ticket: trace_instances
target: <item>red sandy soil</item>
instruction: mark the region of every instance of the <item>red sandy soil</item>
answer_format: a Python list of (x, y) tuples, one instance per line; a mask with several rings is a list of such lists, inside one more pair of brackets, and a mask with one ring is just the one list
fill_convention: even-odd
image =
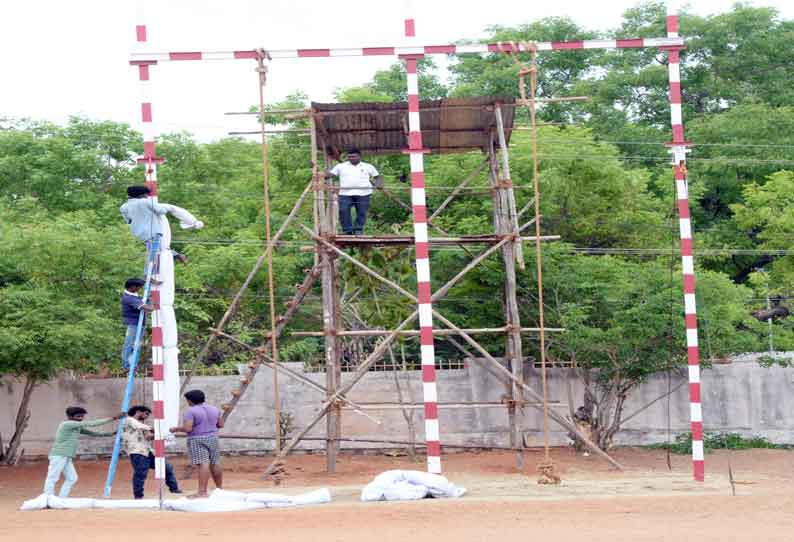
[[(18, 512), (21, 501), (39, 495), (47, 463), (34, 463), (0, 469), (0, 541), (166, 542), (213, 540), (236, 540), (320, 542), (422, 542), (446, 542), (512, 540), (641, 542), (646, 541), (794, 541), (794, 452), (782, 450), (722, 451), (706, 456), (707, 482), (699, 485), (690, 481), (690, 465), (686, 456), (673, 456), (672, 472), (667, 468), (665, 451), (621, 449), (612, 453), (627, 469), (618, 473), (597, 458), (577, 456), (570, 450), (555, 450), (552, 457), (563, 480), (562, 486), (539, 486), (536, 482), (535, 466), (542, 460), (542, 452), (528, 450), (523, 473), (516, 470), (513, 452), (445, 454), (444, 469), (450, 480), (469, 489), (469, 494), (458, 500), (428, 500), (404, 503), (361, 503), (357, 501), (359, 489), (381, 471), (398, 468), (423, 470), (424, 464), (405, 457), (342, 455), (335, 475), (325, 473), (325, 458), (317, 455), (299, 455), (288, 458), (286, 478), (278, 488), (260, 477), (268, 457), (224, 457), (227, 490), (261, 490), (291, 493), (319, 487), (330, 487), (334, 501), (330, 504), (306, 508), (211, 514), (116, 510)], [(72, 496), (101, 496), (107, 461), (79, 461), (77, 467), (80, 477)], [(130, 498), (130, 468), (122, 461), (114, 490), (116, 498)], [(184, 490), (193, 492), (196, 479), (183, 481)], [(174, 458), (178, 473), (183, 472), (184, 458)], [(735, 497), (728, 476), (729, 465), (733, 470)]]

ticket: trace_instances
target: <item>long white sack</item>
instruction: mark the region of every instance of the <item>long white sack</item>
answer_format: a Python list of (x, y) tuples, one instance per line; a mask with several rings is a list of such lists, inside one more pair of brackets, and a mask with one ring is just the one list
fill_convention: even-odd
[[(209, 498), (199, 499), (183, 498), (163, 501), (163, 508), (167, 510), (187, 512), (225, 512), (288, 507), (327, 503), (331, 501), (331, 495), (328, 489), (322, 489), (297, 495), (285, 495), (266, 493), (243, 493), (216, 489)], [(24, 511), (50, 509), (159, 509), (159, 501), (155, 499), (120, 500), (82, 498), (62, 498), (51, 495), (42, 494), (34, 499), (26, 501), (21, 505), (20, 510)]]
[(466, 489), (457, 487), (442, 476), (421, 471), (399, 470), (391, 470), (380, 474), (369, 484), (362, 489), (361, 500), (365, 502), (376, 501), (389, 501), (416, 500), (426, 498), (457, 498), (462, 496), (466, 493)]

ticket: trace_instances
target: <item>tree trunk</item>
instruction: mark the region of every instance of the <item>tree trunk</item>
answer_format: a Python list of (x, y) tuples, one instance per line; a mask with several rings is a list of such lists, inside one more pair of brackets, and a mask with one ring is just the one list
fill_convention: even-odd
[[(587, 369), (577, 371), (584, 384), (584, 390), (583, 405), (578, 408), (574, 415), (574, 420), (580, 427), (585, 434), (589, 434), (591, 438), (602, 450), (606, 451), (610, 449), (613, 443), (614, 436), (620, 431), (623, 420), (623, 414), (626, 399), (639, 382), (622, 380), (617, 376), (607, 383), (602, 381)], [(569, 434), (577, 450), (583, 450), (582, 444), (573, 434)]]
[(29, 406), (32, 394), (37, 384), (36, 380), (30, 377), (26, 377), (22, 398), (17, 413), (15, 426), (15, 430), (3, 455), (3, 464), (10, 465), (14, 465), (18, 458), (18, 452), (23, 433), (27, 427), (31, 415), (30, 413)]
[[(410, 445), (407, 448), (408, 454), (412, 461), (416, 461), (416, 431), (414, 421), (414, 411), (403, 407), (401, 410), (408, 427)], [(392, 370), (399, 402), (401, 406), (404, 405), (404, 399), (398, 373), (404, 373), (407, 369), (404, 349), (404, 345), (401, 346), (401, 354), (402, 364), (401, 371), (398, 371), (395, 357), (390, 344), (389, 349), (392, 365)], [(410, 395), (410, 388), (408, 392)]]

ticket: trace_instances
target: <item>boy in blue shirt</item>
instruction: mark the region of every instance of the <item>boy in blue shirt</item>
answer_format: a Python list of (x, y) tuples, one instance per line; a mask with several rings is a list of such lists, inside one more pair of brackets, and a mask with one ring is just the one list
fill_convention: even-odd
[(140, 311), (150, 312), (155, 308), (149, 304), (144, 304), (143, 300), (139, 297), (138, 293), (145, 285), (145, 281), (137, 278), (130, 278), (125, 283), (125, 290), (121, 298), (121, 312), (122, 320), (126, 328), (126, 333), (124, 343), (122, 350), (122, 365), (124, 369), (129, 369), (130, 365), (130, 358), (134, 351), (137, 327)]

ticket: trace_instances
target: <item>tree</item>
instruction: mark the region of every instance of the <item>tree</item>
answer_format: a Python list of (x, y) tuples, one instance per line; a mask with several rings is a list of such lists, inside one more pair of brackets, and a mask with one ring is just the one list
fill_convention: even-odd
[(65, 127), (44, 123), (23, 123), (24, 129), (0, 131), (0, 193), (18, 198), (29, 196), (37, 198), (46, 208), (53, 212), (69, 211), (100, 206), (106, 195), (111, 194), (122, 197), (124, 187), (131, 178), (134, 150), (139, 135), (126, 125), (109, 122), (95, 122), (73, 117)]
[[(547, 257), (544, 287), (549, 305), (547, 325), (565, 327), (567, 332), (551, 337), (549, 356), (552, 361), (568, 361), (574, 366), (585, 387), (582, 402), (594, 441), (604, 450), (609, 448), (622, 423), (626, 401), (632, 392), (651, 375), (686, 363), (683, 312), (680, 300), (681, 274), (660, 262), (632, 262), (612, 257), (590, 257), (550, 253)], [(742, 331), (742, 326), (753, 325), (745, 307), (751, 293), (748, 288), (735, 285), (723, 274), (700, 270), (698, 276), (699, 305), (708, 318), (700, 322), (700, 331), (706, 345), (703, 363), (707, 366), (712, 358), (736, 351), (752, 351), (759, 346), (758, 337)]]
[(109, 318), (94, 307), (75, 304), (75, 298), (51, 288), (12, 285), (0, 289), (0, 310), (4, 316), (4, 323), (0, 331), (0, 375), (24, 380), (23, 394), (16, 415), (15, 430), (5, 450), (0, 450), (0, 459), (7, 464), (14, 464), (17, 459), (22, 436), (30, 417), (30, 401), (35, 387), (67, 369), (79, 371), (92, 368), (94, 363), (108, 357), (117, 336)]
[[(518, 97), (518, 75), (519, 67), (510, 56), (500, 53), (495, 53), (484, 56), (476, 55), (457, 56), (455, 64), (450, 67), (453, 74), (453, 85), (449, 95), (455, 97), (486, 96), (507, 96)], [(537, 59), (541, 76), (538, 83), (538, 97), (562, 96), (569, 94), (575, 83), (588, 73), (594, 52), (580, 51), (558, 51), (551, 55), (542, 55)], [(488, 27), (489, 36), (482, 41), (497, 42), (569, 41), (597, 38), (597, 33), (586, 30), (567, 17), (551, 17), (514, 27), (494, 26)], [(560, 121), (569, 120), (571, 108), (563, 104), (551, 104), (540, 111), (540, 119)], [(521, 62), (528, 63), (531, 57), (527, 52), (516, 55)]]
[[(386, 70), (380, 70), (376, 72), (371, 82), (357, 87), (337, 89), (335, 96), (338, 101), (347, 103), (360, 102), (395, 102), (407, 100), (407, 76), (404, 62), (397, 62)], [(448, 92), (447, 88), (434, 72), (436, 66), (431, 58), (422, 58), (417, 62), (418, 83), (421, 100), (435, 100), (445, 98)]]
[[(780, 171), (769, 176), (764, 184), (754, 182), (746, 186), (743, 192), (744, 202), (735, 204), (731, 207), (734, 212), (736, 224), (753, 242), (756, 247), (772, 250), (790, 250), (791, 240), (794, 235), (794, 172)], [(769, 280), (773, 293), (788, 295), (794, 280), (794, 256), (770, 256), (766, 263), (771, 264), (770, 269)]]

